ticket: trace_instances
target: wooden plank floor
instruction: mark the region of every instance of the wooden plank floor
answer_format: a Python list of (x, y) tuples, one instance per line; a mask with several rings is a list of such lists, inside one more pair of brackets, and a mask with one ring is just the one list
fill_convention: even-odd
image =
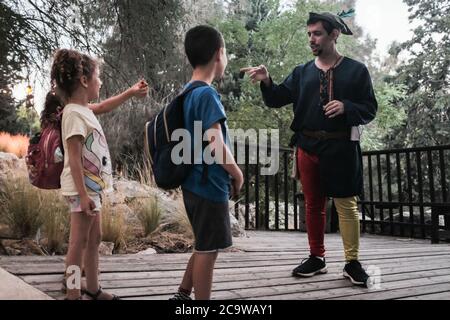
[[(405, 239), (367, 235), (362, 235), (360, 259), (364, 267), (380, 274), (378, 285), (371, 289), (366, 289), (352, 286), (350, 282), (342, 277), (343, 259), (343, 246), (339, 234), (326, 235), (328, 273), (305, 279), (291, 277), (291, 271), (304, 258), (308, 255), (306, 234), (297, 232), (248, 232), (248, 238), (234, 238), (234, 247), (242, 251), (221, 253), (217, 261), (214, 279), (212, 299), (262, 299), (266, 300), (301, 299), (441, 299), (450, 300), (450, 244), (431, 245), (430, 241)], [(126, 299), (168, 299), (176, 290), (180, 282), (190, 254), (159, 254), (146, 256), (140, 255), (116, 255), (101, 258), (100, 264), (101, 274), (100, 278), (103, 288)], [(0, 256), (0, 266), (40, 290), (58, 299), (63, 297), (60, 291), (65, 257), (10, 257)]]

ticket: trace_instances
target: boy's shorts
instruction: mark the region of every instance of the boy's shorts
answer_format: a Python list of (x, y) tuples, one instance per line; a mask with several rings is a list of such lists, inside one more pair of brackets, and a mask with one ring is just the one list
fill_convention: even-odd
[(201, 197), (186, 190), (183, 190), (183, 198), (187, 214), (193, 229), (193, 231), (195, 238), (195, 252), (204, 253), (215, 252), (226, 249), (232, 246), (232, 241), (228, 202), (214, 202)]
[[(70, 211), (70, 212), (74, 213), (78, 213), (82, 212), (80, 204), (80, 199), (79, 195), (76, 195), (72, 196), (67, 196), (65, 197), (69, 205)], [(101, 206), (102, 200), (100, 195), (98, 194), (94, 194), (96, 195), (89, 195), (90, 198), (94, 201), (95, 205), (95, 209), (92, 210), (94, 211), (99, 211), (101, 210)]]

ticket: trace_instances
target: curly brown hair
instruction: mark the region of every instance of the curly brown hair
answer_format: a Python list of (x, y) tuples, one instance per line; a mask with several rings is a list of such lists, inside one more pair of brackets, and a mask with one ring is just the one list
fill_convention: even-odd
[(99, 62), (93, 58), (76, 50), (68, 49), (60, 49), (55, 52), (51, 69), (51, 81), (56, 90), (57, 94), (66, 99), (71, 97), (74, 92), (79, 86), (81, 77), (85, 76), (90, 80), (96, 68), (99, 67)]
[(41, 123), (41, 128), (44, 128), (48, 126), (57, 126), (59, 121), (58, 116), (59, 112), (63, 110), (64, 104), (60, 98), (53, 90), (47, 93), (45, 101), (44, 108), (41, 113), (40, 121)]

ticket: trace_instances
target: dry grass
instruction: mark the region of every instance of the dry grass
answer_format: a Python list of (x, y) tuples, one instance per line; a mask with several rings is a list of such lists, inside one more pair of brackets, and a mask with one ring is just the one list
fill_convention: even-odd
[(134, 209), (143, 229), (145, 237), (152, 233), (159, 226), (160, 222), (161, 214), (161, 210), (159, 206), (157, 197), (153, 197), (140, 200), (134, 205)]
[(43, 190), (33, 187), (29, 182), (26, 176), (6, 179), (0, 197), (1, 201), (0, 210), (2, 222), (6, 223), (12, 232), (14, 237), (21, 238), (31, 238), (35, 237), (39, 229), (43, 230), (41, 237), (46, 239), (45, 247), (48, 252), (53, 253), (63, 253), (63, 246), (67, 244), (69, 232), (69, 212), (67, 204), (57, 190)]
[[(174, 190), (171, 192), (173, 197), (176, 204), (176, 210), (166, 222), (170, 225), (170, 230), (185, 236), (189, 239), (194, 239), (192, 227), (186, 212), (181, 192)], [(153, 177), (150, 164), (148, 160), (144, 158), (143, 165), (137, 166), (137, 169), (135, 168), (137, 174), (138, 180), (141, 184), (149, 186), (153, 188), (157, 188), (156, 184)], [(157, 199), (156, 196), (154, 200), (150, 199), (149, 201), (156, 201), (157, 204)], [(160, 223), (159, 221), (155, 228), (156, 229)], [(150, 233), (145, 232), (146, 236)], [(162, 213), (159, 214), (159, 218)], [(145, 227), (143, 223), (144, 231)], [(139, 210), (138, 215), (139, 217)]]
[(143, 156), (138, 159), (134, 158), (130, 158), (128, 162), (127, 160), (117, 174), (123, 179), (128, 180), (138, 181), (140, 184), (148, 186), (155, 188), (157, 187), (152, 173), (149, 159), (145, 156)]
[(145, 185), (152, 187), (157, 187), (153, 176), (151, 167), (150, 160), (144, 157), (142, 165), (138, 165), (137, 174), (138, 181), (142, 184)]
[(106, 199), (102, 204), (101, 214), (102, 216), (102, 240), (108, 242), (114, 243), (115, 250), (125, 247), (126, 243), (125, 239), (126, 239), (128, 229), (125, 220), (125, 216), (123, 212), (117, 211), (113, 212), (111, 205)]
[(16, 155), (20, 158), (24, 157), (26, 155), (29, 143), (29, 138), (24, 135), (14, 135), (14, 136), (4, 132), (0, 132), (0, 151), (3, 152), (12, 153)]
[(192, 226), (187, 215), (182, 197), (178, 197), (176, 201), (176, 210), (172, 217), (170, 222), (174, 227), (176, 232), (177, 232), (185, 236), (189, 239), (194, 239), (194, 236)]
[(54, 190), (39, 190), (41, 195), (43, 205), (42, 205), (40, 213), (42, 221), (43, 230), (44, 234), (47, 239), (46, 248), (49, 253), (64, 253), (64, 246), (67, 244), (69, 236), (70, 219), (69, 208), (66, 201), (62, 197), (58, 191)]
[(25, 177), (13, 178), (12, 177), (5, 180), (0, 195), (0, 211), (2, 215), (2, 219), (9, 227), (15, 236), (22, 238), (27, 237), (34, 237), (42, 224), (42, 218), (40, 213), (43, 203), (41, 195), (38, 189), (32, 186)]
[(151, 240), (150, 245), (159, 252), (170, 253), (174, 253), (189, 252), (192, 248), (194, 241), (194, 237), (191, 225), (184, 208), (183, 198), (179, 197), (174, 200), (176, 203), (176, 210), (169, 215), (164, 217), (164, 221), (160, 225), (152, 234), (150, 238)]

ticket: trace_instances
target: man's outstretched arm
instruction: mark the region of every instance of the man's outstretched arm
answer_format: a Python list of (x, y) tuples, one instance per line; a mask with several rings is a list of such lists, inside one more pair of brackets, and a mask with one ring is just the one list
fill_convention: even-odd
[(243, 68), (239, 71), (247, 73), (253, 83), (260, 81), (260, 86), (264, 101), (267, 106), (273, 108), (279, 108), (288, 104), (293, 103), (294, 99), (293, 96), (294, 88), (295, 84), (293, 78), (293, 72), (279, 85), (275, 85), (272, 80), (267, 69), (264, 65), (256, 67), (251, 67)]

